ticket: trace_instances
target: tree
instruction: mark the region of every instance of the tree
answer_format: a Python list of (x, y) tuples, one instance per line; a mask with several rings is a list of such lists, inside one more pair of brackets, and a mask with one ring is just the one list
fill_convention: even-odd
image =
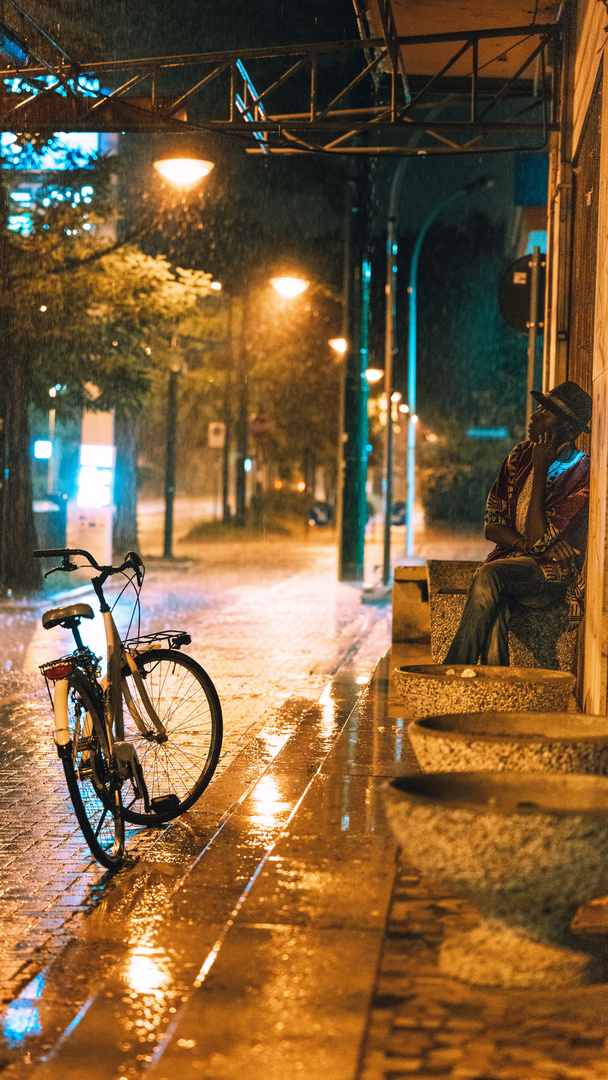
[[(39, 586), (38, 568), (29, 554), (35, 545), (31, 499), (28, 410), (30, 400), (46, 406), (49, 385), (60, 383), (68, 390), (60, 399), (62, 409), (92, 408), (115, 411), (119, 438), (119, 490), (123, 495), (120, 540), (136, 537), (135, 506), (123, 478), (133, 473), (137, 423), (151, 386), (151, 373), (168, 362), (172, 330), (177, 320), (209, 291), (210, 276), (202, 272), (174, 269), (161, 257), (153, 258), (132, 247), (104, 252), (103, 243), (90, 233), (108, 211), (100, 185), (99, 193), (90, 205), (61, 197), (45, 206), (48, 195), (41, 191), (32, 236), (8, 238), (9, 308), (11, 334), (5, 382), (7, 427), (8, 481), (5, 499), (4, 583), (15, 592), (30, 592)], [(85, 388), (92, 382), (101, 391), (92, 402)]]

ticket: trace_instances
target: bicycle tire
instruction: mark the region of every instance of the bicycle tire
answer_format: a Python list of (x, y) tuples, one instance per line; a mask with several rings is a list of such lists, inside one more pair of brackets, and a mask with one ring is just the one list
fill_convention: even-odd
[(212, 680), (202, 667), (188, 655), (169, 649), (154, 649), (136, 656), (136, 662), (149, 698), (166, 730), (166, 740), (162, 742), (151, 723), (129, 667), (125, 665), (122, 672), (139, 713), (149, 728), (146, 737), (140, 732), (126, 705), (124, 709), (125, 740), (135, 747), (148, 792), (150, 808), (146, 809), (144, 801), (133, 790), (127, 795), (127, 784), (123, 790), (124, 814), (127, 821), (138, 824), (160, 824), (176, 817), (191, 807), (199, 798), (213, 776), (221, 750), (223, 727), (220, 701)]
[[(68, 722), (71, 738), (67, 746), (59, 748), (71, 802), (85, 840), (96, 860), (107, 869), (116, 870), (123, 864), (125, 851), (123, 814), (120, 782), (116, 765), (108, 759), (100, 735), (103, 730), (103, 721), (85, 679), (76, 674), (69, 678), (68, 695)], [(92, 723), (84, 730), (87, 714), (91, 717)]]

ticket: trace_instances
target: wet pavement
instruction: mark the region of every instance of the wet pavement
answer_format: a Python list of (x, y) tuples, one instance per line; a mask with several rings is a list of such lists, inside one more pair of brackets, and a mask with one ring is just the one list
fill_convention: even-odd
[[(92, 863), (69, 814), (52, 742), (50, 714), (33, 670), (52, 637), (36, 630), (36, 607), (9, 605), (2, 611), (10, 669), (0, 677), (3, 818), (0, 833), (3, 940), (0, 947), (5, 1003), (0, 1019), (0, 1073), (14, 1080), (192, 1080), (291, 1079), (300, 1076), (339, 1080), (608, 1080), (608, 1013), (605, 984), (555, 992), (472, 988), (438, 972), (438, 949), (444, 933), (472, 928), (478, 918), (474, 906), (425, 880), (400, 856), (383, 814), (381, 787), (389, 777), (417, 767), (407, 736), (405, 708), (394, 696), (390, 671), (399, 664), (430, 661), (427, 646), (389, 646), (388, 604), (362, 604), (360, 588), (336, 583), (333, 545), (318, 540), (269, 545), (210, 545), (174, 564), (150, 561), (143, 631), (171, 623), (194, 632), (191, 652), (209, 669), (221, 692), (227, 727), (225, 750), (215, 779), (192, 811), (160, 830), (131, 830), (128, 842), (133, 861), (113, 878)], [(575, 929), (602, 944), (608, 931), (608, 902), (599, 901), (578, 912)], [(478, 554), (464, 539), (462, 555)], [(57, 631), (57, 654), (66, 646)]]
[[(3, 939), (0, 945), (0, 972), (6, 1008), (2, 1018), (4, 1037), (0, 1059), (7, 1076), (29, 1075), (39, 1067), (57, 1076), (132, 1076), (148, 1065), (151, 1053), (222, 935), (234, 912), (329, 749), (388, 642), (390, 629), (387, 605), (361, 605), (360, 587), (336, 583), (336, 552), (331, 542), (210, 545), (174, 564), (150, 561), (144, 592), (143, 632), (169, 625), (189, 630), (194, 640), (188, 651), (206, 666), (217, 686), (225, 713), (226, 739), (217, 776), (194, 810), (162, 830), (131, 830), (127, 844), (135, 862), (112, 879), (91, 861), (65, 797), (64, 783), (51, 738), (52, 718), (36, 664), (70, 648), (66, 633), (39, 629), (42, 606), (8, 603), (0, 612), (4, 630), (0, 690), (0, 735), (3, 776), (0, 839)], [(68, 1073), (61, 1057), (84, 1040), (84, 1049), (94, 1047), (95, 1066), (78, 1050), (75, 1071)], [(90, 639), (101, 649), (100, 627), (92, 623)], [(38, 1064), (52, 1049), (59, 1064)], [(125, 627), (125, 607), (117, 621)]]

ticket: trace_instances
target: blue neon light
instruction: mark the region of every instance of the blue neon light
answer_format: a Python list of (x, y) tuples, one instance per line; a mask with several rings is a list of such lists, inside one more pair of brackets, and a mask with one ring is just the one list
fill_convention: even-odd
[(29, 143), (22, 147), (16, 140), (16, 136), (7, 131), (0, 134), (0, 150), (3, 159), (2, 168), (24, 171), (54, 171), (79, 168), (91, 168), (99, 155), (99, 134), (91, 132), (75, 133), (58, 132), (51, 141), (37, 150)]
[(507, 439), (509, 436), (509, 432), (507, 428), (472, 428), (467, 429), (466, 434), (469, 438), (492, 439)]
[(33, 226), (31, 218), (29, 214), (9, 214), (7, 223), (9, 230), (18, 233), (23, 236), (30, 236), (33, 230)]
[[(258, 94), (242, 62), (243, 61), (237, 60), (236, 65), (254, 101), (258, 99)], [(246, 106), (241, 96), (237, 94), (235, 98), (236, 103), (239, 110), (246, 120), (250, 122), (254, 122), (254, 117), (251, 112)], [(265, 155), (267, 151), (265, 136), (262, 132), (254, 132), (254, 137), (260, 144)], [(266, 119), (266, 114), (262, 104), (258, 103), (256, 107), (262, 119)]]
[(36, 440), (34, 444), (34, 457), (39, 460), (49, 460), (52, 456), (52, 440)]
[[(35, 79), (35, 87), (32, 84), (34, 80), (26, 82), (17, 76), (3, 80), (5, 93), (10, 93), (34, 95), (45, 90), (52, 89), (61, 96), (68, 96), (64, 86), (60, 85), (55, 77), (50, 75)], [(82, 96), (91, 97), (97, 96), (101, 90), (99, 80), (80, 75), (77, 80), (76, 85), (79, 92)], [(67, 79), (68, 83), (74, 84), (74, 79)]]
[(547, 250), (547, 230), (532, 230), (529, 235), (527, 244), (525, 254), (533, 254), (535, 245), (539, 247), (541, 253), (546, 254)]
[[(2, 156), (2, 168), (27, 171), (40, 170), (59, 170), (92, 167), (100, 152), (100, 137), (98, 133), (57, 132), (52, 140), (37, 150), (30, 144), (20, 145), (13, 133), (3, 132), (0, 136), (0, 152)], [(67, 97), (67, 90), (50, 75), (27, 83), (18, 77), (3, 80), (4, 91), (8, 93), (35, 95), (49, 89), (60, 96)], [(76, 85), (80, 96), (95, 97), (103, 93), (98, 80), (80, 76), (75, 80), (67, 80)]]

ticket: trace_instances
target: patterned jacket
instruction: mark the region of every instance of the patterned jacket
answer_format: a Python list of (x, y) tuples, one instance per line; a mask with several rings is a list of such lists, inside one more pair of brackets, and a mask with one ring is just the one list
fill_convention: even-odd
[[(545, 533), (528, 552), (524, 553), (498, 546), (491, 551), (484, 562), (490, 562), (500, 558), (527, 556), (536, 559), (547, 580), (567, 582), (566, 600), (569, 608), (570, 626), (576, 626), (582, 618), (584, 601), (584, 578), (583, 574), (588, 528), (590, 458), (585, 453), (555, 478), (547, 477), (545, 509), (548, 525)], [(516, 528), (517, 504), (532, 470), (533, 441), (525, 441), (515, 446), (503, 463), (498, 476), (488, 496), (485, 517), (485, 524), (501, 524)], [(547, 550), (558, 539), (566, 540), (580, 552), (565, 569), (551, 560)]]

